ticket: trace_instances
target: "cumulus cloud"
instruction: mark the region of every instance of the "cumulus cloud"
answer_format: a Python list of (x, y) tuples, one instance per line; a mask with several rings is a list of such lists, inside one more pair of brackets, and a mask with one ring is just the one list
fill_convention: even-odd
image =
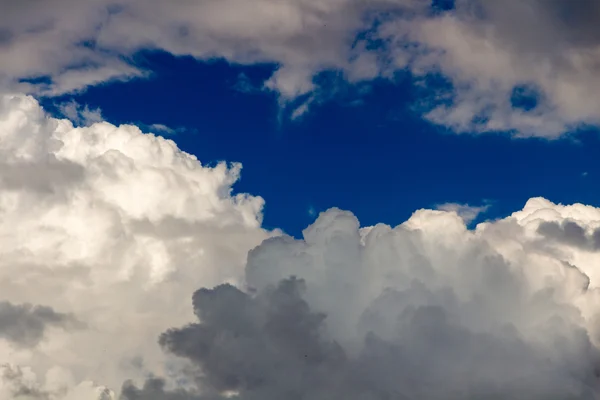
[(263, 199), (246, 194), (233, 194), (232, 186), (240, 175), (240, 165), (204, 166), (194, 157), (179, 150), (174, 143), (127, 125), (116, 126), (103, 122), (81, 127), (48, 116), (33, 98), (21, 95), (0, 96), (0, 294), (0, 399), (111, 400), (304, 398), (308, 399), (465, 398), (592, 399), (598, 396), (600, 330), (598, 310), (600, 277), (597, 267), (600, 257), (594, 243), (600, 224), (600, 209), (579, 204), (562, 206), (541, 198), (530, 199), (523, 209), (504, 219), (482, 223), (470, 230), (456, 210), (418, 210), (408, 221), (394, 228), (382, 224), (363, 229), (353, 213), (336, 209), (325, 212), (296, 239), (260, 228)]
[(325, 212), (297, 239), (261, 229), (262, 198), (231, 192), (242, 168), (238, 164), (204, 166), (193, 156), (180, 151), (174, 143), (128, 125), (116, 126), (102, 122), (76, 128), (72, 122), (49, 117), (31, 96), (5, 95), (0, 96), (0, 358), (0, 400), (20, 398), (63, 400), (241, 399), (300, 398), (312, 399), (463, 398), (593, 399), (598, 397), (600, 327), (598, 311), (600, 276), (596, 238), (600, 223), (600, 209), (579, 204), (562, 206), (541, 198), (530, 199), (522, 210), (502, 220), (483, 223), (470, 231), (457, 210), (418, 210), (408, 221), (394, 228), (382, 224), (363, 229), (353, 213), (336, 209)]
[(574, 241), (548, 241), (541, 226), (573, 220), (583, 229), (596, 229), (600, 217), (599, 209), (578, 204), (565, 206), (535, 197), (520, 211), (502, 220), (480, 224), (473, 230), (467, 229), (463, 220), (453, 211), (418, 210), (408, 221), (394, 228), (382, 224), (363, 230), (353, 213), (335, 209), (325, 212), (297, 239), (285, 236), (270, 238), (250, 252), (246, 269), (246, 291), (227, 284), (195, 292), (192, 303), (198, 322), (166, 330), (158, 340), (165, 350), (192, 362), (184, 377), (196, 384), (196, 388), (173, 388), (155, 376), (140, 386), (126, 382), (121, 393), (125, 400), (152, 399), (354, 399), (425, 398), (429, 399), (528, 398), (593, 399), (599, 396), (600, 363), (598, 319), (599, 280), (596, 270), (598, 254)]
[(89, 400), (108, 399), (107, 388), (118, 389), (125, 379), (139, 380), (151, 374), (166, 376), (181, 367), (181, 362), (162, 353), (156, 343), (156, 336), (169, 327), (190, 321), (193, 315), (187, 305), (189, 297), (199, 286), (242, 282), (247, 252), (272, 234), (261, 229), (263, 199), (246, 194), (232, 194), (232, 186), (240, 176), (240, 164), (204, 166), (193, 156), (180, 151), (174, 142), (141, 131), (133, 125), (115, 126), (105, 122), (75, 128), (70, 121), (49, 117), (32, 97), (20, 95), (0, 95), (0, 317), (0, 358), (1, 362), (0, 399), (31, 398), (56, 399)]
[(41, 92), (49, 94), (67, 92), (110, 79), (125, 79), (146, 74), (132, 64), (131, 56), (141, 49), (161, 49), (176, 55), (190, 55), (202, 59), (223, 57), (235, 63), (278, 62), (282, 66), (266, 85), (275, 89), (285, 97), (293, 97), (310, 91), (313, 86), (311, 79), (316, 71), (347, 63), (354, 31), (362, 27), (364, 13), (372, 7), (387, 7), (390, 1), (361, 2), (330, 0), (317, 3), (311, 0), (290, 0), (282, 1), (261, 0), (249, 2), (236, 0), (192, 2), (179, 0), (168, 4), (160, 2), (93, 0), (85, 3), (68, 0), (54, 0), (32, 8), (30, 2), (19, 3), (4, 1), (0, 25), (3, 39), (0, 55), (9, 62), (3, 68), (6, 79), (15, 78), (48, 77), (38, 86)]
[(103, 82), (148, 76), (151, 72), (135, 64), (135, 56), (139, 50), (161, 50), (176, 55), (190, 55), (201, 60), (220, 58), (240, 64), (273, 63), (279, 67), (264, 84), (264, 88), (278, 92), (283, 105), (302, 95), (307, 98), (292, 115), (305, 113), (320, 95), (314, 77), (323, 71), (336, 70), (350, 82), (368, 81), (376, 78), (395, 79), (398, 71), (407, 71), (427, 89), (415, 109), (430, 120), (461, 132), (510, 131), (522, 136), (555, 137), (582, 126), (600, 124), (600, 83), (597, 72), (600, 44), (597, 32), (600, 10), (595, 0), (509, 0), (501, 2), (478, 0), (455, 0), (449, 9), (443, 10), (434, 2), (415, 0), (284, 0), (228, 0), (152, 2), (137, 0), (50, 0), (32, 7), (32, 0), (16, 2), (3, 0), (0, 21), (0, 56), (4, 64), (0, 79), (5, 87), (49, 95), (75, 91)]

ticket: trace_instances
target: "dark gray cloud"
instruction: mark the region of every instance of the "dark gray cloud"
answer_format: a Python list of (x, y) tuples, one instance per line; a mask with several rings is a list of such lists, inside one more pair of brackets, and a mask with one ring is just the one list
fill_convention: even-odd
[(338, 344), (323, 337), (324, 314), (312, 312), (302, 297), (304, 286), (302, 281), (291, 279), (252, 297), (229, 285), (220, 286), (212, 290), (203, 289), (195, 293), (193, 301), (195, 312), (201, 322), (184, 328), (171, 330), (162, 335), (159, 343), (172, 353), (187, 358), (202, 368), (203, 376), (199, 379), (203, 386), (216, 392), (239, 391), (249, 398), (296, 398), (312, 392), (327, 392), (326, 387), (333, 383), (338, 371), (343, 372), (346, 361), (344, 352)]
[(587, 233), (585, 229), (575, 222), (567, 220), (562, 222), (553, 222), (547, 221), (540, 224), (537, 231), (546, 238), (562, 243), (580, 248), (585, 250), (596, 251), (600, 250), (600, 229), (596, 229), (590, 234)]
[(161, 380), (149, 380), (141, 390), (127, 383), (124, 387), (122, 395), (126, 400), (147, 399), (201, 399), (226, 398), (218, 394), (225, 392), (238, 392), (243, 399), (310, 398), (328, 393), (335, 394), (330, 387), (344, 383), (347, 361), (345, 353), (338, 344), (324, 337), (323, 314), (312, 312), (302, 297), (304, 281), (289, 279), (254, 296), (249, 295), (230, 285), (223, 285), (211, 290), (201, 289), (193, 295), (194, 312), (202, 322), (166, 332), (160, 338), (161, 345), (170, 352), (190, 360), (202, 370), (195, 378), (203, 388), (202, 395), (183, 392), (166, 392)]
[[(295, 399), (313, 400), (462, 399), (594, 399), (593, 386), (597, 380), (595, 369), (598, 358), (584, 331), (565, 326), (563, 334), (577, 337), (573, 350), (580, 359), (571, 359), (574, 353), (564, 352), (565, 359), (552, 359), (552, 355), (523, 340), (515, 329), (508, 326), (500, 333), (476, 333), (461, 325), (451, 313), (452, 305), (431, 304), (406, 308), (394, 315), (382, 315), (382, 310), (391, 310), (387, 305), (400, 305), (408, 299), (439, 296), (417, 286), (405, 292), (388, 291), (365, 313), (362, 323), (366, 328), (379, 326), (371, 318), (384, 318), (396, 325), (394, 336), (384, 338), (368, 328), (360, 349), (354, 353), (344, 348), (328, 335), (326, 315), (312, 310), (304, 298), (305, 282), (292, 277), (253, 296), (242, 292), (233, 286), (223, 285), (211, 290), (201, 288), (193, 297), (194, 310), (201, 322), (165, 332), (160, 339), (161, 345), (171, 352), (192, 361), (200, 369), (195, 378), (203, 392), (169, 391), (161, 379), (151, 379), (140, 389), (129, 383), (123, 385), (122, 400), (200, 400), (225, 399), (223, 392), (237, 393), (233, 398), (242, 400)], [(444, 302), (455, 303), (457, 299), (447, 292)]]
[[(192, 303), (198, 322), (166, 331), (158, 342), (168, 352), (185, 360), (192, 366), (166, 379), (152, 378), (140, 387), (130, 382), (122, 386), (122, 400), (276, 400), (388, 400), (395, 399), (460, 400), (492, 399), (563, 400), (590, 400), (599, 398), (600, 370), (597, 293), (586, 274), (570, 264), (528, 256), (528, 247), (511, 246), (513, 253), (500, 253), (491, 245), (504, 225), (494, 224), (496, 230), (489, 232), (485, 226), (470, 232), (455, 213), (421, 210), (397, 228), (380, 225), (364, 230), (350, 212), (334, 209), (322, 213), (314, 224), (303, 231), (303, 239), (284, 237), (269, 239), (249, 253), (246, 271), (246, 284), (253, 289), (246, 292), (228, 284), (195, 292)], [(583, 235), (579, 226), (567, 225), (563, 230), (573, 243), (580, 243)], [(523, 228), (511, 224), (505, 232), (510, 242), (523, 235)]]
[(13, 35), (11, 31), (5, 28), (0, 28), (0, 47), (9, 45), (13, 38)]
[(597, 26), (600, 19), (600, 3), (596, 0), (531, 0), (527, 1), (511, 0), (500, 2), (493, 2), (482, 0), (467, 0), (458, 2), (462, 5), (468, 3), (477, 5), (477, 9), (481, 11), (482, 22), (492, 23), (506, 43), (528, 52), (545, 53), (553, 53), (557, 55), (566, 48), (593, 48), (600, 44), (600, 31)]
[(44, 306), (34, 306), (29, 304), (15, 305), (6, 301), (0, 302), (0, 337), (8, 340), (20, 346), (24, 346), (28, 347), (37, 345), (42, 339), (47, 328), (52, 327), (77, 328), (82, 326), (81, 322), (77, 321), (72, 315), (56, 312), (52, 308)]

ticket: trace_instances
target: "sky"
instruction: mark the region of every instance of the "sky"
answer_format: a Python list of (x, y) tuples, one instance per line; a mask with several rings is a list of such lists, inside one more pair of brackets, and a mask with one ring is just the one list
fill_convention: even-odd
[[(277, 68), (271, 65), (247, 66), (232, 65), (222, 60), (202, 62), (189, 57), (179, 59), (161, 52), (138, 55), (154, 75), (150, 78), (92, 87), (82, 93), (44, 99), (44, 104), (58, 116), (62, 114), (53, 104), (76, 102), (101, 111), (104, 118), (113, 123), (135, 123), (175, 141), (181, 149), (197, 156), (205, 162), (236, 161), (244, 166), (242, 179), (235, 185), (235, 190), (259, 195), (265, 199), (264, 224), (270, 228), (280, 228), (295, 237), (320, 212), (334, 206), (352, 210), (367, 226), (380, 222), (396, 225), (407, 219), (415, 209), (433, 207), (448, 203), (470, 204), (475, 207), (489, 206), (485, 218), (497, 218), (522, 207), (530, 197), (543, 196), (556, 202), (598, 204), (596, 194), (589, 186), (600, 168), (595, 157), (600, 147), (594, 127), (573, 136), (552, 141), (532, 139), (515, 140), (505, 134), (492, 134), (481, 137), (468, 133), (461, 135), (423, 120), (413, 106), (421, 93), (407, 74), (398, 77), (394, 83), (377, 81), (356, 89), (343, 82), (335, 83), (336, 76), (322, 78), (328, 85), (336, 86), (337, 93), (296, 121), (282, 115), (275, 95), (261, 90), (259, 85)], [(153, 129), (156, 124), (170, 127), (171, 131)]]
[(600, 3), (595, 0), (508, 0), (501, 2), (478, 0), (94, 0), (0, 1), (0, 400), (325, 400), (600, 399), (600, 201), (594, 182), (600, 174), (600, 74)]

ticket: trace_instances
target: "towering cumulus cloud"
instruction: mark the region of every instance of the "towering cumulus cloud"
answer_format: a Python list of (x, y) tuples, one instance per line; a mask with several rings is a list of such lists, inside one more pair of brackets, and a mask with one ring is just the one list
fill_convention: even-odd
[(406, 71), (421, 84), (433, 78), (444, 83), (423, 94), (427, 97), (418, 108), (428, 119), (459, 131), (511, 131), (526, 136), (554, 137), (584, 125), (600, 125), (600, 81), (597, 74), (600, 43), (597, 26), (600, 20), (600, 8), (596, 0), (509, 0), (503, 1), (473, 0), (175, 0), (167, 2), (136, 0), (45, 0), (2, 0), (0, 19), (0, 84), (21, 90), (51, 95), (74, 91), (110, 80), (125, 80), (149, 74), (135, 60), (135, 55), (142, 50), (161, 50), (176, 55), (190, 55), (202, 60), (218, 58), (241, 64), (272, 63), (279, 67), (264, 84), (265, 88), (276, 91), (284, 102), (304, 95), (307, 100), (291, 115), (298, 115), (307, 110), (310, 103), (319, 100), (321, 91), (313, 78), (323, 71), (335, 71), (351, 83), (369, 81), (376, 78), (395, 79), (399, 72)]
[(243, 194), (231, 195), (231, 186), (238, 178), (241, 166), (220, 164), (210, 167), (202, 166), (196, 158), (179, 150), (173, 142), (140, 131), (135, 127), (100, 123), (84, 128), (75, 128), (68, 120), (58, 120), (47, 116), (33, 98), (19, 95), (5, 95), (0, 98), (0, 362), (0, 399), (107, 399), (115, 395), (102, 387), (119, 388), (124, 380), (141, 378), (151, 374), (166, 376), (177, 367), (178, 361), (169, 361), (156, 344), (157, 336), (168, 327), (190, 321), (189, 298), (199, 286), (242, 282), (246, 253), (270, 235), (260, 228), (263, 199)]
[(196, 291), (192, 303), (199, 322), (166, 331), (159, 340), (165, 350), (188, 360), (199, 368), (185, 376), (198, 384), (201, 390), (169, 390), (164, 381), (153, 377), (140, 387), (128, 382), (122, 391), (125, 400), (172, 399), (461, 399), (597, 399), (600, 393), (600, 331), (598, 327), (599, 278), (595, 272), (600, 252), (557, 235), (548, 241), (548, 224), (577, 224), (584, 233), (591, 236), (599, 224), (600, 211), (583, 205), (559, 206), (542, 199), (531, 199), (523, 210), (503, 220), (479, 225), (475, 230), (468, 230), (456, 212), (419, 210), (405, 223), (393, 229), (383, 224), (363, 229), (351, 213), (333, 209), (321, 214), (298, 241), (284, 236), (268, 239), (250, 253), (246, 274), (249, 293), (228, 285)]
[(231, 191), (240, 174), (240, 165), (204, 167), (196, 158), (179, 150), (174, 143), (130, 126), (114, 126), (104, 121), (76, 129), (71, 122), (48, 117), (33, 98), (21, 95), (3, 95), (0, 106), (0, 399), (88, 400), (349, 399), (598, 399), (600, 392), (600, 285), (598, 240), (600, 209), (582, 205), (560, 206), (541, 198), (530, 199), (523, 209), (502, 220), (483, 223), (469, 231), (463, 207), (444, 205), (442, 210), (420, 210), (397, 228), (381, 225), (362, 228), (353, 213), (335, 209), (322, 213), (299, 240), (260, 228), (263, 199)]

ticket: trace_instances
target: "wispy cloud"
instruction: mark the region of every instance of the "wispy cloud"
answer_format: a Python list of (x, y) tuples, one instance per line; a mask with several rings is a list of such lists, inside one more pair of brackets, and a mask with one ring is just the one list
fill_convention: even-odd
[(174, 135), (178, 133), (181, 133), (186, 131), (186, 129), (182, 127), (173, 128), (163, 124), (152, 124), (147, 126), (147, 130), (154, 133), (158, 133), (168, 135)]
[(86, 105), (79, 104), (73, 100), (58, 105), (59, 112), (65, 117), (72, 121), (75, 124), (79, 126), (88, 126), (103, 120), (101, 108), (91, 109)]
[(449, 212), (453, 212), (463, 219), (463, 220), (467, 225), (474, 221), (477, 217), (486, 212), (487, 212), (490, 207), (490, 204), (487, 204), (479, 206), (473, 206), (468, 204), (452, 203), (445, 203), (436, 206), (436, 209)]

